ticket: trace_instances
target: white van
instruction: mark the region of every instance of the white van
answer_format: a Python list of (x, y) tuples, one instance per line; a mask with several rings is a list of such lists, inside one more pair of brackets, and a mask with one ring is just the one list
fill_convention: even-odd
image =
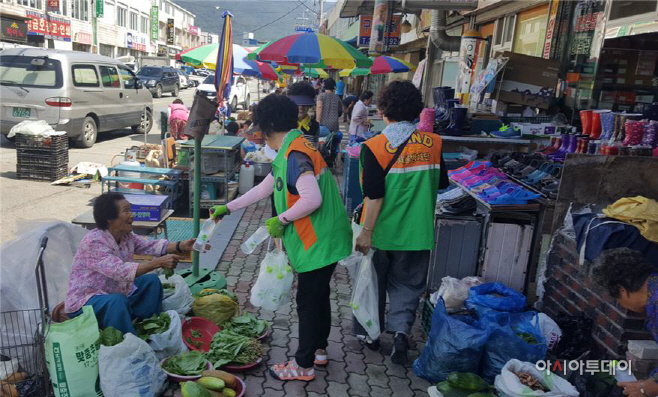
[(99, 132), (131, 127), (137, 133), (149, 132), (153, 124), (152, 114), (153, 110), (152, 96), (132, 70), (122, 63), (112, 58), (83, 52), (35, 48), (16, 48), (0, 51), (0, 133), (7, 135), (13, 126), (24, 120), (46, 120), (56, 131), (64, 131), (81, 147), (92, 147), (96, 141)]

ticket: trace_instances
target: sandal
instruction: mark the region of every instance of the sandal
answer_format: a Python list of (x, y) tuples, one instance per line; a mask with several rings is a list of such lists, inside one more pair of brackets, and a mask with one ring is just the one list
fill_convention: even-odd
[(315, 366), (324, 367), (328, 365), (327, 353), (326, 350), (322, 349), (317, 349), (315, 353), (315, 357), (314, 364)]
[(299, 367), (294, 359), (285, 364), (276, 364), (270, 367), (269, 370), (270, 374), (275, 378), (282, 381), (288, 381), (297, 380), (309, 382), (315, 379), (315, 375), (314, 368), (309, 368), (307, 369)]

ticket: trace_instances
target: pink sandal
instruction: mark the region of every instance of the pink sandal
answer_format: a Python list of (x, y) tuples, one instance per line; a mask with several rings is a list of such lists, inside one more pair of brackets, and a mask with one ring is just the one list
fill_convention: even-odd
[(288, 381), (297, 380), (309, 382), (315, 379), (314, 369), (312, 368), (307, 369), (299, 367), (296, 362), (293, 360), (285, 364), (276, 364), (270, 367), (269, 370), (272, 376), (277, 379), (283, 381)]

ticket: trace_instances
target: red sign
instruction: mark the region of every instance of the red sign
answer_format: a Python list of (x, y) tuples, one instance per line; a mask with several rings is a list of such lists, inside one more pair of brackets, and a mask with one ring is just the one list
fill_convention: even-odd
[(60, 9), (60, 5), (59, 0), (48, 0), (47, 5), (49, 11), (59, 11)]
[(198, 36), (200, 32), (200, 28), (196, 26), (190, 25), (188, 25), (188, 32), (193, 35), (197, 35)]
[(28, 19), (28, 35), (42, 35), (48, 38), (71, 42), (71, 28), (70, 21), (59, 17), (49, 16), (33, 11), (26, 11)]
[(74, 40), (72, 41), (82, 44), (92, 45), (92, 34), (90, 33), (80, 32), (76, 32), (74, 36)]

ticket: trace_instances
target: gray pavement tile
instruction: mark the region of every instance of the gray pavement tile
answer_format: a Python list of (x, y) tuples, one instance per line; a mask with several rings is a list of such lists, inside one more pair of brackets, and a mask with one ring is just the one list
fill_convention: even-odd
[[(396, 364), (391, 361), (390, 356), (386, 356), (384, 360), (384, 364), (386, 368), (386, 372), (389, 376), (393, 376), (401, 378), (407, 378), (407, 366), (403, 366)], [(411, 366), (414, 361), (410, 360), (408, 366)]]
[(328, 340), (336, 342), (342, 342), (343, 338), (340, 327), (332, 326)]
[(394, 396), (398, 397), (394, 393), (393, 395), (391, 390), (387, 388), (377, 387), (379, 386), (373, 386), (371, 396), (374, 397), (387, 397)]
[(410, 380), (405, 378), (406, 379), (395, 377), (390, 377), (389, 385), (392, 395), (398, 397), (412, 397), (414, 393), (410, 386)]
[(349, 387), (349, 395), (352, 396), (369, 397), (371, 394), (371, 387), (367, 384), (368, 376), (354, 373), (349, 373), (347, 380)]
[(382, 365), (371, 364), (367, 364), (366, 369), (366, 374), (368, 377), (368, 384), (371, 386), (378, 386), (386, 389), (389, 385), (389, 381), (390, 377), (386, 373), (386, 367)]
[(249, 394), (254, 396), (258, 396), (263, 395), (264, 391), (263, 384), (265, 380), (262, 376), (254, 374), (249, 374), (244, 377), (244, 381)]
[(384, 358), (384, 356), (381, 351), (374, 351), (368, 348), (364, 348), (362, 352), (365, 358), (364, 357), (364, 362), (367, 364), (383, 364)]
[(288, 351), (287, 347), (272, 346), (268, 352), (269, 359), (267, 362), (268, 365), (271, 365), (286, 362), (288, 361)]
[(328, 386), (327, 379), (327, 371), (321, 371), (315, 370), (316, 378), (312, 381), (307, 384), (305, 389), (307, 393), (312, 392), (320, 394), (325, 394)]
[(348, 390), (349, 386), (345, 383), (341, 383), (330, 381), (328, 381), (327, 395), (330, 396), (338, 396), (336, 397), (343, 396), (347, 396), (348, 394)]
[[(264, 393), (263, 396), (272, 397), (282, 397), (286, 396), (286, 393), (281, 389), (273, 389), (268, 388), (264, 389)], [(280, 382), (281, 383), (282, 382), (278, 381), (276, 382)]]
[(306, 395), (305, 387), (307, 387), (306, 382), (298, 381), (289, 381), (283, 382), (284, 384), (283, 386), (286, 397), (305, 397)]
[(345, 359), (345, 363), (347, 364), (346, 369), (347, 373), (365, 374), (366, 365), (364, 361), (364, 355), (362, 354), (350, 352), (346, 352)]
[(348, 373), (346, 370), (346, 366), (344, 362), (340, 362), (330, 359), (326, 368), (326, 379), (329, 381), (343, 382), (347, 381)]
[(327, 348), (327, 354), (329, 359), (339, 362), (344, 362), (345, 353), (343, 349), (343, 346), (341, 342), (335, 342), (329, 341)]

